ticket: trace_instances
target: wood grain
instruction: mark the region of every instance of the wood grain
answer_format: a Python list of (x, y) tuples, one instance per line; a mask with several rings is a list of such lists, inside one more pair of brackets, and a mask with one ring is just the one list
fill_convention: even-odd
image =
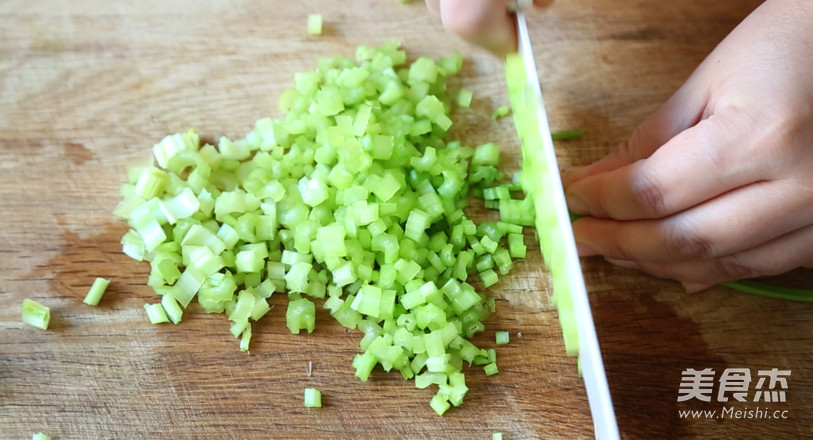
[[(223, 316), (208, 315), (193, 305), (180, 326), (151, 326), (141, 306), (155, 297), (145, 284), (148, 268), (121, 255), (119, 240), (127, 227), (111, 215), (128, 163), (148, 158), (151, 146), (164, 135), (194, 127), (207, 137), (240, 136), (261, 116), (279, 116), (275, 102), (295, 72), (313, 69), (318, 56), (353, 53), (355, 46), (399, 38), (411, 55), (441, 56), (459, 48), (467, 61), (459, 82), (476, 92), (473, 108), (456, 116), (456, 136), (467, 143), (499, 142), (507, 153), (506, 169), (516, 168), (516, 143), (509, 120), (491, 121), (493, 107), (506, 103), (500, 60), (445, 33), (428, 17), (421, 2), (406, 5), (393, 0), (263, 2), (248, 0), (105, 2), (94, 0), (5, 1), (0, 6), (0, 311), (0, 438), (25, 438), (41, 430), (57, 439), (216, 438), (338, 438), (483, 439), (500, 430), (508, 439), (568, 439), (593, 437), (585, 393), (573, 359), (564, 356), (555, 313), (548, 303), (548, 280), (539, 256), (533, 256), (488, 293), (497, 299), (498, 311), (476, 342), (492, 347), (494, 330), (523, 333), (498, 350), (501, 373), (488, 379), (475, 368), (468, 375), (470, 391), (463, 406), (438, 418), (427, 405), (432, 392), (377, 370), (366, 384), (355, 379), (350, 364), (360, 337), (338, 326), (320, 309), (315, 333), (293, 337), (284, 326), (284, 307), (275, 307), (256, 328), (250, 356), (239, 352)], [(586, 258), (584, 267), (619, 424), (625, 439), (682, 438), (813, 438), (810, 305), (747, 296), (720, 287), (699, 295), (687, 295), (675, 284)], [(570, 0), (557, 2), (529, 17), (553, 129), (582, 128), (588, 135), (561, 148), (562, 167), (589, 163), (607, 153), (682, 83), (704, 56), (760, 2), (753, 0), (659, 2)], [(678, 409), (720, 409), (714, 404), (676, 402), (681, 374), (685, 368), (792, 369), (786, 403), (770, 406), (790, 411), (788, 420), (681, 420)], [(21, 300), (27, 296), (52, 307), (52, 326), (46, 333), (23, 325), (19, 318)], [(80, 302), (96, 275), (114, 279), (98, 309)], [(308, 385), (322, 389), (325, 407), (315, 410), (302, 407), (302, 389)], [(307, 13), (323, 13), (326, 34), (315, 39), (304, 32)], [(798, 270), (774, 281), (811, 287), (812, 272)]]

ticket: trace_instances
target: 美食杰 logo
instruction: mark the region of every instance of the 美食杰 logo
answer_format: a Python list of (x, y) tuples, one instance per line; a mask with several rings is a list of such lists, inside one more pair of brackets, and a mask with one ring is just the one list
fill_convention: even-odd
[[(677, 402), (686, 402), (694, 399), (705, 402), (715, 401), (723, 404), (721, 409), (695, 410), (679, 410), (679, 417), (684, 418), (691, 418), (776, 419), (787, 419), (789, 411), (785, 409), (778, 409), (759, 406), (763, 403), (783, 403), (787, 402), (788, 379), (791, 375), (791, 371), (774, 368), (767, 370), (757, 370), (754, 376), (750, 368), (727, 368), (718, 375), (714, 369), (708, 368), (700, 370), (688, 367), (682, 373)], [(753, 406), (734, 407), (739, 403), (757, 404)]]

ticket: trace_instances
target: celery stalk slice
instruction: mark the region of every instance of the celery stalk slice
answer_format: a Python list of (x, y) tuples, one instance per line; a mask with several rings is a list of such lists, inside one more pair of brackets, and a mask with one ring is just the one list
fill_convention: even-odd
[(307, 18), (307, 30), (308, 34), (313, 35), (321, 35), (323, 30), (323, 19), (321, 14), (309, 14)]
[(34, 327), (44, 330), (47, 330), (50, 320), (50, 309), (47, 307), (33, 300), (27, 298), (23, 300), (21, 316), (23, 322)]
[(322, 398), (321, 393), (318, 389), (312, 388), (305, 388), (304, 395), (304, 406), (307, 408), (318, 408), (322, 407)]
[(508, 91), (513, 111), (514, 121), (522, 146), (522, 185), (533, 202), (536, 216), (535, 221), (542, 254), (553, 280), (553, 300), (557, 307), (566, 349), (571, 354), (578, 354), (593, 419), (594, 430), (598, 439), (616, 439), (620, 437), (585, 286), (563, 190), (553, 141), (543, 100), (539, 78), (525, 18), (521, 11), (516, 13), (518, 34), (519, 52), (507, 55), (505, 66)]
[(93, 306), (97, 306), (105, 292), (110, 282), (110, 280), (101, 277), (97, 277), (87, 293), (83, 301), (86, 304)]

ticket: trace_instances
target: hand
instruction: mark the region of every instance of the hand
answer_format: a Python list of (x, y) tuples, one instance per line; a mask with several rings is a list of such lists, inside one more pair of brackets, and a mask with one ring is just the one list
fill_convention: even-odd
[[(458, 35), (499, 55), (504, 55), (515, 50), (517, 45), (515, 22), (509, 11), (509, 5), (514, 2), (511, 0), (426, 0), (427, 7), (432, 14), (440, 20), (444, 28)], [(551, 0), (533, 0), (534, 5), (539, 6), (550, 3)]]
[(563, 178), (570, 210), (586, 216), (573, 223), (581, 256), (600, 255), (621, 266), (640, 269), (656, 276), (682, 281), (688, 291), (700, 291), (716, 283), (738, 279), (779, 274), (813, 262), (813, 56), (813, 3), (800, 0), (768, 0), (744, 20), (704, 61), (677, 92), (610, 155), (593, 164), (564, 173)]

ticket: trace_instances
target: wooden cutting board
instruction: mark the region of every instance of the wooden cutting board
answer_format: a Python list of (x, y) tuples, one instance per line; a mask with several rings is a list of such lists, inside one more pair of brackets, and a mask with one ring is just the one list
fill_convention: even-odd
[[(455, 136), (469, 144), (496, 141), (505, 151), (505, 170), (517, 169), (517, 146), (510, 120), (493, 121), (489, 116), (496, 106), (506, 103), (501, 61), (445, 32), (429, 18), (421, 1), (406, 5), (394, 0), (327, 1), (175, 0), (131, 2), (6, 0), (0, 4), (0, 366), (0, 438), (23, 439), (40, 430), (58, 439), (229, 438), (487, 439), (496, 431), (511, 439), (569, 439), (593, 437), (586, 395), (573, 358), (564, 356), (556, 314), (549, 304), (549, 278), (535, 253), (488, 293), (496, 298), (498, 311), (475, 342), (492, 348), (495, 330), (511, 331), (511, 344), (497, 348), (500, 373), (487, 379), (479, 368), (468, 369), (469, 392), (463, 405), (438, 418), (427, 404), (434, 391), (416, 389), (411, 381), (377, 370), (366, 384), (355, 379), (351, 363), (360, 335), (342, 328), (320, 309), (315, 333), (291, 336), (284, 325), (284, 298), (254, 330), (251, 354), (241, 353), (224, 317), (191, 307), (180, 326), (148, 324), (142, 305), (156, 299), (145, 283), (149, 267), (121, 255), (119, 241), (127, 226), (111, 215), (129, 163), (149, 158), (152, 145), (165, 135), (193, 127), (207, 138), (243, 136), (257, 118), (280, 115), (275, 102), (296, 72), (314, 69), (319, 56), (353, 53), (355, 47), (398, 38), (411, 55), (443, 56), (458, 48), (467, 60), (458, 83), (476, 92), (472, 109), (456, 115)], [(684, 295), (678, 285), (586, 258), (584, 267), (619, 424), (624, 438), (811, 438), (813, 401), (811, 305), (747, 296), (720, 287), (699, 295)], [(588, 136), (561, 147), (562, 166), (587, 164), (609, 151), (676, 89), (716, 43), (760, 2), (753, 0), (659, 2), (562, 0), (529, 16), (553, 129), (582, 128)], [(683, 370), (713, 368), (719, 378), (725, 368), (762, 369), (791, 369), (785, 403), (728, 405), (740, 409), (762, 406), (788, 416), (780, 419), (682, 419), (678, 410), (721, 410), (721, 402), (676, 402)], [(43, 332), (20, 323), (20, 305), (26, 296), (52, 307), (51, 328)], [(98, 308), (80, 302), (96, 275), (114, 280)], [(306, 35), (306, 14), (321, 13), (326, 21), (323, 37)], [(323, 392), (323, 409), (303, 408), (304, 387), (317, 387)], [(796, 271), (776, 281), (810, 287), (811, 272)]]

